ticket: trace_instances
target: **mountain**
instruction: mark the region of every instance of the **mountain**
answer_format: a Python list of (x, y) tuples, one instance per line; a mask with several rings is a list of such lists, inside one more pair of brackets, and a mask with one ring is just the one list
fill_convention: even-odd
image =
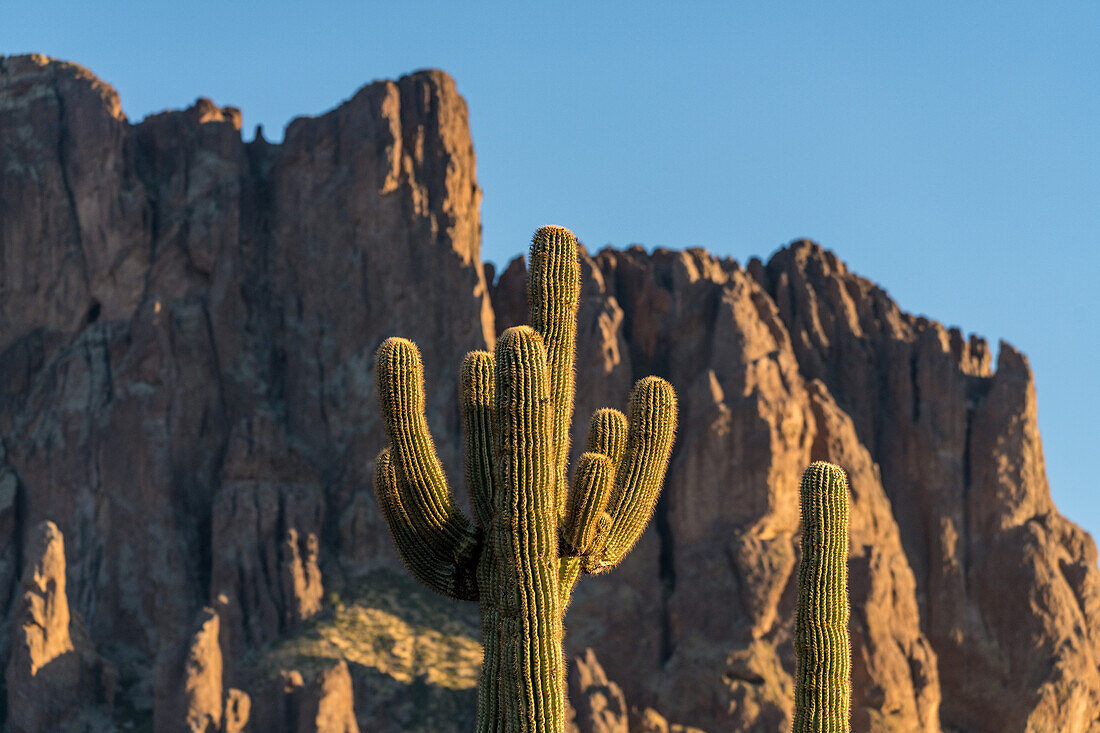
[[(404, 576), (370, 489), (374, 457), (384, 442), (373, 386), (373, 350), (390, 334), (413, 338), (425, 358), (429, 418), (448, 476), (462, 477), (456, 371), (466, 350), (490, 347), (499, 331), (524, 319), (524, 265), (519, 258), (498, 274), (479, 260), (479, 190), (465, 104), (448, 75), (433, 70), (368, 85), (326, 115), (293, 120), (280, 144), (241, 141), (240, 111), (204, 100), (130, 124), (113, 89), (80, 66), (35, 55), (0, 58), (0, 603), (9, 725), (16, 731), (99, 720), (97, 729), (330, 731), (467, 729), (478, 658), (475, 609), (421, 594)], [(633, 379), (653, 372), (671, 381), (681, 397), (681, 427), (657, 517), (621, 570), (580, 584), (566, 623), (578, 727), (631, 706), (630, 729), (659, 730), (662, 718), (706, 730), (780, 731), (791, 717), (799, 472), (811, 460), (828, 459), (847, 468), (852, 490), (850, 564), (854, 731), (1100, 731), (1100, 573), (1094, 541), (1053, 506), (1045, 474), (1032, 377), (1025, 355), (1002, 342), (995, 364), (987, 342), (906, 312), (815, 242), (799, 241), (747, 266), (697, 250), (581, 252), (583, 285), (577, 356), (577, 420), (604, 404), (622, 407)]]

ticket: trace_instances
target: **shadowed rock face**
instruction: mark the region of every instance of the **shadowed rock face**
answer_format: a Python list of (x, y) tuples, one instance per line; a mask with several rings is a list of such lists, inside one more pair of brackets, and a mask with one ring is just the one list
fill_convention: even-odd
[[(281, 144), (241, 141), (239, 112), (207, 101), (130, 124), (113, 90), (81, 67), (36, 56), (0, 57), (0, 573), (0, 604), (11, 640), (35, 525), (49, 518), (65, 533), (69, 604), (85, 618), (91, 642), (120, 669), (119, 709), (150, 712), (155, 700), (186, 700), (157, 688), (165, 663), (219, 640), (223, 688), (243, 687), (237, 668), (241, 656), (317, 615), (324, 592), (371, 570), (400, 567), (370, 493), (371, 461), (384, 440), (374, 398), (372, 353), (391, 334), (415, 339), (425, 358), (430, 423), (449, 476), (462, 476), (456, 374), (463, 352), (492, 346), (497, 331), (525, 319), (523, 262), (513, 262), (490, 290), (479, 255), (479, 196), (465, 104), (447, 75), (431, 70), (366, 86), (328, 114), (292, 121)], [(596, 581), (582, 581), (566, 622), (570, 653), (590, 647), (631, 705), (701, 729), (774, 731), (790, 723), (799, 474), (811, 460), (830, 459), (848, 470), (852, 492), (850, 561), (854, 730), (1100, 731), (1100, 574), (1093, 540), (1058, 514), (1049, 498), (1027, 359), (1003, 343), (994, 371), (986, 342), (903, 312), (885, 294), (813, 242), (797, 242), (745, 267), (698, 250), (583, 253), (576, 417), (582, 426), (600, 405), (623, 407), (632, 381), (652, 372), (671, 380), (680, 395), (682, 425), (656, 520), (621, 569)], [(195, 637), (195, 620), (213, 603), (217, 629)], [(257, 721), (273, 704), (262, 691), (246, 689)], [(227, 726), (240, 691), (234, 698), (209, 696)]]
[[(357, 571), (397, 562), (369, 492), (370, 461), (382, 436), (375, 405), (371, 358), (378, 342), (397, 331), (431, 345), (428, 376), (433, 388), (433, 426), (441, 436), (458, 433), (452, 356), (493, 338), (492, 316), (478, 256), (479, 204), (465, 105), (447, 76), (435, 71), (371, 85), (325, 116), (294, 121), (281, 145), (241, 141), (238, 112), (201, 100), (188, 110), (155, 115), (134, 126), (122, 117), (115, 92), (82, 68), (35, 55), (0, 59), (0, 276), (5, 297), (0, 305), (0, 423), (5, 447), (2, 469), (14, 488), (3, 547), (22, 547), (24, 529), (45, 518), (58, 522), (69, 544), (70, 601), (85, 615), (91, 636), (127, 669), (125, 694), (139, 706), (151, 706), (157, 657), (182, 656), (196, 612), (222, 593), (229, 601), (222, 625), (234, 652), (264, 642), (317, 610), (321, 585), (312, 560), (323, 551)], [(21, 568), (0, 562), (0, 588), (11, 588)], [(446, 458), (454, 462), (454, 441), (440, 442)]]

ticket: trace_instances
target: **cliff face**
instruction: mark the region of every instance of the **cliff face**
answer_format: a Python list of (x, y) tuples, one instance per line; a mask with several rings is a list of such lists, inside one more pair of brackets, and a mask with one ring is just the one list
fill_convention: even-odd
[[(465, 105), (448, 76), (432, 71), (366, 86), (331, 113), (293, 121), (280, 145), (241, 142), (239, 112), (204, 101), (130, 125), (112, 89), (76, 65), (26, 56), (0, 58), (0, 524), (0, 652), (7, 658), (20, 616), (19, 582), (33, 562), (34, 527), (49, 519), (63, 532), (67, 598), (97, 653), (118, 673), (112, 715), (186, 730), (200, 696), (224, 728), (244, 729), (249, 699), (253, 720), (289, 720), (289, 693), (260, 690), (243, 655), (328, 614), (326, 596), (399, 566), (370, 491), (373, 457), (384, 440), (374, 398), (372, 352), (394, 333), (416, 339), (425, 357), (430, 419), (449, 476), (461, 477), (455, 373), (465, 350), (490, 347), (498, 329), (524, 319), (523, 261), (513, 262), (490, 289), (479, 255), (479, 199)], [(850, 556), (855, 730), (1100, 731), (1100, 575), (1094, 542), (1053, 508), (1046, 483), (1030, 372), (1025, 357), (1003, 343), (995, 371), (986, 342), (904, 313), (885, 294), (814, 243), (798, 242), (746, 267), (697, 251), (584, 253), (578, 361), (578, 421), (605, 404), (621, 407), (633, 379), (654, 372), (672, 381), (681, 396), (682, 424), (658, 517), (621, 570), (581, 585), (566, 623), (571, 654), (590, 647), (630, 704), (706, 730), (779, 730), (790, 718), (798, 475), (806, 462), (827, 458), (848, 469), (853, 499)], [(316, 709), (338, 709), (335, 726), (349, 729), (347, 689), (360, 710), (386, 670), (355, 663), (336, 686), (318, 682)], [(217, 666), (226, 694), (212, 688), (189, 671)], [(34, 695), (33, 675), (8, 667), (21, 695)], [(433, 700), (431, 677), (412, 686)]]

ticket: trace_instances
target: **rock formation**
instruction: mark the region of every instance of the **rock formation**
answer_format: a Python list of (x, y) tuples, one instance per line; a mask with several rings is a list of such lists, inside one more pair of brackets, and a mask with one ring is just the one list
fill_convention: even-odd
[(251, 713), (251, 699), (249, 695), (241, 690), (231, 688), (226, 692), (223, 711), (222, 728), (222, 733), (245, 733), (248, 729)]
[[(251, 706), (250, 696), (241, 690), (225, 687), (220, 615), (214, 608), (206, 607), (200, 610), (187, 645), (176, 654), (162, 654), (157, 667), (156, 690), (157, 694), (154, 706), (154, 729), (166, 733), (241, 733), (248, 723)], [(227, 604), (223, 595), (218, 600), (221, 608)]]
[[(479, 190), (465, 104), (447, 75), (433, 70), (366, 86), (330, 113), (292, 121), (282, 143), (242, 142), (239, 111), (199, 99), (191, 108), (128, 122), (113, 89), (76, 65), (36, 56), (0, 57), (0, 550), (0, 607), (13, 639), (26, 617), (17, 583), (40, 563), (38, 525), (49, 518), (66, 534), (69, 605), (86, 620), (87, 636), (119, 671), (114, 720), (135, 725), (192, 705), (239, 728), (251, 713), (255, 730), (269, 696), (239, 663), (246, 652), (324, 617), (323, 593), (398, 565), (370, 491), (371, 463), (383, 439), (374, 397), (372, 354), (387, 335), (412, 337), (425, 355), (429, 418), (447, 473), (462, 476), (455, 373), (465, 350), (491, 347), (498, 329), (523, 321), (524, 263), (515, 260), (497, 276), (479, 262)], [(798, 242), (745, 266), (698, 250), (582, 252), (583, 288), (578, 343), (578, 420), (623, 397), (636, 377), (654, 372), (672, 382), (681, 398), (682, 426), (657, 518), (623, 567), (598, 583), (580, 583), (567, 622), (571, 655), (591, 647), (632, 707), (631, 728), (661, 730), (660, 716), (708, 730), (777, 730), (791, 721), (798, 473), (810, 460), (829, 459), (848, 470), (852, 494), (850, 562), (854, 730), (1100, 732), (1100, 574), (1094, 542), (1053, 507), (1045, 476), (1031, 373), (1022, 354), (1002, 343), (996, 361), (984, 340), (909, 314), (816, 243)], [(9, 720), (42, 707), (27, 654), (15, 641), (8, 666)], [(206, 662), (216, 645), (222, 657), (221, 694), (206, 693)], [(353, 671), (355, 697), (370, 695), (365, 676)], [(317, 689), (347, 690), (338, 671)], [(294, 693), (296, 722), (307, 697)], [(106, 712), (107, 690), (91, 706)]]
[(269, 733), (360, 733), (355, 715), (352, 681), (346, 663), (342, 660), (333, 665), (320, 670), (309, 684), (305, 683), (302, 675), (298, 670), (281, 671), (276, 679), (266, 686), (265, 694), (257, 703), (255, 728)]
[(257, 705), (253, 715), (254, 727), (273, 733), (292, 733), (296, 730), (299, 719), (300, 700), (305, 681), (298, 670), (281, 670), (276, 678), (267, 682), (257, 698)]
[(186, 733), (216, 733), (221, 726), (222, 690), (221, 648), (218, 643), (220, 623), (217, 612), (209, 607), (200, 611), (188, 644), (179, 650), (178, 654), (164, 655), (157, 669), (154, 729), (158, 731)]
[[(221, 727), (223, 702), (222, 663), (219, 641), (219, 617), (212, 608), (207, 607), (201, 611), (184, 665), (185, 675), (182, 686), (185, 713), (183, 720), (189, 733), (212, 733)], [(169, 725), (156, 725), (158, 730), (169, 730)], [(163, 706), (157, 706), (154, 711), (159, 713)]]
[(359, 733), (354, 711), (352, 683), (346, 663), (342, 660), (331, 668), (320, 671), (313, 683), (302, 692), (297, 733)]
[(571, 713), (567, 730), (571, 733), (683, 733), (704, 733), (700, 729), (668, 722), (661, 714), (651, 708), (629, 707), (621, 688), (607, 677), (593, 650), (589, 648), (572, 660), (569, 670), (568, 691)]
[(8, 723), (13, 733), (36, 733), (40, 731), (75, 731), (100, 727), (108, 720), (116, 682), (114, 670), (96, 653), (85, 633), (79, 616), (71, 615), (66, 590), (66, 560), (62, 534), (52, 522), (46, 521), (29, 530), (25, 552), (27, 560), (22, 581), (22, 597), (14, 621), (14, 637), (6, 673)]
[(317, 613), (324, 592), (318, 562), (318, 539), (325, 516), (321, 476), (288, 441), (275, 418), (266, 412), (241, 420), (231, 431), (220, 476), (220, 488), (213, 500), (211, 538), (212, 565), (211, 592), (225, 597), (223, 635), (228, 639), (227, 648), (236, 656), (279, 636)]
[(589, 648), (580, 656), (574, 658), (568, 668), (568, 698), (574, 713), (573, 729), (578, 733), (625, 733), (629, 730), (628, 709), (621, 687), (608, 679), (593, 650)]
[(834, 255), (809, 242), (798, 242), (773, 257), (766, 268), (750, 266), (778, 305), (804, 373), (823, 382), (850, 418), (854, 435), (875, 458), (916, 583), (917, 610), (926, 636), (938, 655), (944, 725), (963, 730), (1090, 730), (1100, 718), (1100, 602), (1095, 545), (1085, 532), (1058, 514), (1050, 498), (1038, 429), (1034, 384), (1026, 357), (1002, 341), (995, 372), (990, 369), (991, 352), (984, 340), (901, 312), (881, 288), (851, 273)]

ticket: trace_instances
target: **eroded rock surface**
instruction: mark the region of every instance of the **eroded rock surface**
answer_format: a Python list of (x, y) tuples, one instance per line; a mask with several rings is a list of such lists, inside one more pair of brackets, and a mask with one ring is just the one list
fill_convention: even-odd
[(1050, 498), (1037, 423), (1034, 383), (1025, 357), (1002, 341), (994, 372), (986, 341), (902, 312), (881, 288), (849, 272), (835, 255), (810, 242), (796, 242), (754, 271), (776, 301), (805, 375), (820, 379), (851, 419), (855, 437), (876, 461), (916, 584), (915, 601), (923, 629), (938, 658), (944, 727), (961, 730), (1087, 730), (1100, 724), (1100, 585), (1093, 539), (1057, 512)]
[(30, 530), (26, 550), (27, 564), (23, 575), (20, 608), (14, 618), (14, 638), (6, 671), (8, 723), (13, 733), (37, 733), (41, 731), (72, 731), (110, 728), (110, 711), (116, 682), (114, 669), (97, 654), (85, 632), (80, 617), (71, 614), (66, 589), (66, 563), (63, 537), (56, 525), (47, 520)]
[(202, 609), (193, 625), (190, 640), (174, 654), (163, 652), (157, 668), (155, 716), (154, 728), (159, 731), (185, 733), (217, 733), (221, 728), (223, 709), (223, 661), (219, 642), (220, 620), (214, 608), (207, 607)]
[(574, 658), (568, 668), (568, 699), (574, 714), (573, 730), (577, 733), (627, 733), (629, 726), (627, 702), (620, 687), (609, 679), (590, 647), (580, 656)]
[(319, 670), (311, 681), (306, 683), (298, 670), (281, 671), (277, 677), (266, 685), (261, 698), (256, 701), (256, 727), (270, 733), (360, 733), (355, 714), (353, 685), (346, 662), (341, 661)]
[[(398, 331), (423, 343), (430, 381), (445, 385), (454, 368), (450, 357), (493, 339), (492, 315), (478, 252), (479, 200), (465, 104), (446, 75), (433, 71), (367, 86), (328, 115), (294, 121), (281, 145), (241, 141), (238, 112), (201, 99), (187, 110), (154, 115), (135, 125), (123, 118), (114, 90), (77, 65), (32, 56), (0, 58), (0, 240), (4, 302), (0, 307), (0, 425), (4, 436), (3, 485), (20, 519), (9, 524), (0, 557), (18, 557), (25, 527), (53, 517), (71, 542), (70, 597), (87, 618), (90, 633), (124, 669), (124, 697), (143, 716), (153, 707), (157, 661), (185, 649), (195, 613), (223, 593), (228, 677), (238, 652), (269, 640), (317, 612), (322, 591), (318, 573), (327, 552), (354, 573), (397, 563), (368, 486), (380, 436), (371, 365), (376, 344)], [(458, 435), (454, 382), (433, 390), (433, 425), (441, 436)], [(453, 463), (456, 441), (443, 438), (439, 449)], [(430, 287), (430, 297), (410, 291), (415, 279)]]
[[(186, 646), (176, 654), (163, 653), (157, 667), (157, 695), (154, 707), (154, 729), (166, 733), (241, 733), (248, 726), (251, 707), (251, 697), (240, 689), (226, 688), (225, 660), (222, 649), (225, 638), (219, 613), (213, 606), (201, 609), (192, 628), (192, 634)], [(225, 608), (227, 599), (223, 596), (218, 599), (218, 607)]]
[[(464, 351), (492, 346), (497, 331), (525, 319), (524, 266), (513, 261), (491, 286), (479, 257), (479, 196), (465, 104), (449, 77), (435, 70), (365, 86), (332, 112), (291, 122), (281, 144), (241, 140), (239, 111), (206, 100), (132, 124), (123, 116), (116, 92), (82, 67), (37, 56), (0, 57), (0, 499), (0, 608), (13, 637), (25, 617), (18, 582), (40, 562), (34, 528), (48, 518), (67, 536), (68, 606), (85, 619), (91, 644), (120, 669), (115, 721), (141, 724), (183, 697), (183, 687), (165, 688), (166, 660), (183, 661), (197, 643), (195, 620), (212, 606), (221, 658), (222, 693), (196, 708), (218, 708), (223, 728), (263, 725), (266, 690), (248, 688), (239, 662), (247, 652), (325, 618), (326, 595), (398, 562), (370, 491), (373, 457), (384, 443), (373, 388), (373, 350), (390, 334), (416, 339), (425, 357), (429, 418), (445, 467), (463, 498), (456, 374)], [(855, 729), (877, 731), (1100, 731), (1100, 573), (1093, 539), (1056, 512), (1046, 483), (1031, 374), (1025, 356), (1003, 343), (996, 361), (984, 340), (903, 312), (881, 288), (851, 273), (834, 254), (811, 242), (797, 242), (746, 266), (696, 250), (583, 252), (576, 416), (582, 427), (597, 406), (623, 406), (633, 381), (652, 372), (671, 380), (680, 395), (681, 428), (656, 519), (621, 569), (603, 578), (581, 580), (566, 623), (571, 655), (591, 647), (633, 710), (630, 726), (661, 730), (661, 716), (706, 730), (778, 731), (791, 719), (798, 475), (810, 460), (831, 459), (848, 469), (852, 490), (850, 565)], [(33, 695), (26, 653), (10, 650), (8, 696)], [(304, 681), (283, 680), (278, 720), (300, 719)], [(352, 669), (354, 697), (365, 700), (383, 670)], [(372, 729), (384, 729), (386, 705), (370, 703)], [(417, 680), (403, 698), (407, 707), (421, 699)]]
[(346, 663), (342, 660), (333, 666), (318, 673), (312, 684), (304, 689), (301, 700), (297, 733), (359, 733), (354, 710), (352, 681)]

